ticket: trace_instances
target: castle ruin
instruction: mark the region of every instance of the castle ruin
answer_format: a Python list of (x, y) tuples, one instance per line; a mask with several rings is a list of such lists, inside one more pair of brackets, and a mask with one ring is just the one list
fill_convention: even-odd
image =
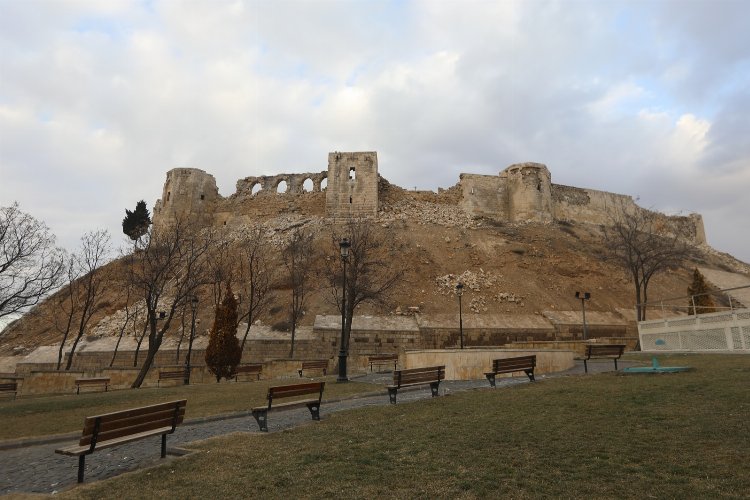
[[(153, 220), (156, 228), (180, 219), (189, 219), (203, 226), (242, 224), (252, 217), (297, 212), (307, 215), (319, 215), (335, 220), (344, 220), (354, 217), (377, 217), (380, 209), (381, 183), (376, 152), (331, 152), (328, 156), (328, 170), (315, 173), (287, 174), (244, 178), (237, 181), (235, 194), (225, 198), (219, 194), (214, 176), (197, 168), (176, 168), (168, 171), (161, 198), (154, 205)], [(458, 186), (459, 197), (458, 205), (468, 217), (483, 218), (512, 223), (533, 222), (546, 223), (559, 220), (596, 224), (607, 224), (615, 207), (631, 211), (641, 210), (630, 196), (589, 189), (553, 184), (547, 166), (539, 163), (522, 163), (509, 166), (497, 175), (461, 174)], [(680, 235), (694, 244), (707, 243), (702, 218), (698, 213), (685, 216), (662, 216), (668, 232)]]

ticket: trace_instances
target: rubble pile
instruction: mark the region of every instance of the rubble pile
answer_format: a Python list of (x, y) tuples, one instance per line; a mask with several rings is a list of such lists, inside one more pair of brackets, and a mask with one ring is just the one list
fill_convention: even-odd
[(435, 224), (445, 226), (470, 228), (476, 226), (475, 222), (466, 212), (456, 205), (441, 204), (424, 202), (410, 199), (405, 199), (399, 201), (392, 205), (384, 207), (378, 215), (379, 222), (386, 223), (398, 221), (411, 222), (415, 222), (419, 224)]
[(487, 272), (480, 268), (478, 273), (467, 270), (460, 275), (450, 274), (438, 277), (435, 280), (437, 284), (439, 292), (444, 295), (452, 294), (456, 295), (456, 286), (460, 281), (464, 286), (464, 290), (471, 290), (474, 292), (479, 292), (485, 289), (495, 286), (500, 277)]

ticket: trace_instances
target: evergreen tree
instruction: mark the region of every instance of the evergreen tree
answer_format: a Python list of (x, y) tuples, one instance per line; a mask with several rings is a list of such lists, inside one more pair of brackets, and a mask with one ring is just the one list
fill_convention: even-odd
[(696, 268), (694, 271), (692, 284), (687, 287), (688, 294), (691, 298), (688, 308), (690, 315), (699, 314), (710, 313), (715, 311), (715, 304), (710, 295), (706, 295), (710, 291), (709, 287), (700, 271)]
[(228, 282), (225, 296), (221, 304), (217, 306), (215, 318), (205, 355), (206, 363), (210, 372), (216, 376), (217, 382), (222, 378), (228, 379), (234, 376), (242, 354), (239, 342), (236, 336), (237, 314), (237, 302)]
[(126, 216), (122, 222), (123, 233), (127, 235), (131, 240), (136, 241), (148, 232), (148, 228), (152, 223), (145, 201), (142, 200), (137, 203), (134, 211), (126, 210)]

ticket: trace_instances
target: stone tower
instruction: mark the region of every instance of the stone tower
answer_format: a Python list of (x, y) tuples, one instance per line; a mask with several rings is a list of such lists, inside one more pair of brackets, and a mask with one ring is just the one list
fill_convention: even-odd
[(213, 223), (213, 213), (216, 204), (220, 197), (214, 176), (195, 168), (176, 168), (167, 172), (167, 177), (163, 190), (162, 198), (156, 201), (153, 212), (153, 224), (155, 229), (166, 226), (178, 220), (185, 221), (190, 220), (203, 226)]
[(538, 222), (550, 222), (554, 218), (551, 191), (551, 174), (544, 164), (527, 162), (512, 165), (504, 170), (500, 175), (506, 178), (508, 197), (508, 217), (511, 222), (533, 221)]
[(326, 216), (338, 219), (357, 217), (373, 217), (377, 215), (378, 209), (378, 186), (379, 180), (377, 156), (377, 152), (333, 152), (328, 154), (328, 169), (326, 193)]

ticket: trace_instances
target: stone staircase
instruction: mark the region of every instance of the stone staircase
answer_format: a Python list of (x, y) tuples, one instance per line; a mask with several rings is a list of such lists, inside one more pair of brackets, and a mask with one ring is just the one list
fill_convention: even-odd
[(721, 290), (745, 286), (749, 287), (730, 291), (726, 293), (731, 297), (733, 308), (746, 308), (750, 307), (750, 279), (747, 275), (707, 268), (699, 268), (700, 273), (713, 285)]

